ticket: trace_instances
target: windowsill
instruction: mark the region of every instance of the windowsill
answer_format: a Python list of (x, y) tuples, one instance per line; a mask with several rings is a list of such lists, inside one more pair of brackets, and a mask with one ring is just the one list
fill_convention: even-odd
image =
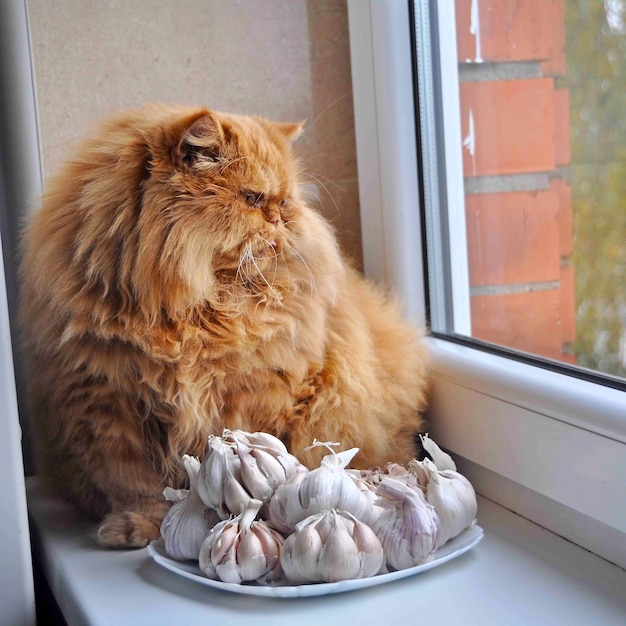
[(257, 625), (336, 623), (345, 619), (364, 625), (379, 625), (404, 620), (470, 625), (499, 624), (570, 625), (596, 623), (605, 626), (623, 624), (626, 611), (626, 572), (598, 557), (484, 498), (479, 498), (479, 523), (485, 530), (485, 538), (469, 552), (441, 566), (409, 578), (362, 590), (318, 598), (268, 599), (216, 591), (179, 577), (154, 563), (145, 551), (102, 551), (89, 538), (90, 525), (65, 504), (42, 496), (33, 481), (28, 487), (29, 510), (34, 541), (33, 552), (68, 623), (72, 625), (176, 624), (243, 623), (252, 620)]
[(624, 392), (607, 388), (442, 340), (430, 338), (428, 344), (432, 357), (432, 385), (430, 403), (430, 434), (458, 460), (468, 460), (463, 470), (483, 495), (622, 567), (626, 567), (626, 512), (623, 505), (626, 494), (626, 449), (624, 423), (626, 396)]

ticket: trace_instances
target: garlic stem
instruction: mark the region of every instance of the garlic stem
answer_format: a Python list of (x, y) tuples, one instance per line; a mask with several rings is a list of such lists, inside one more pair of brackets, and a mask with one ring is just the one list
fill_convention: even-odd
[(426, 433), (424, 436), (420, 435), (420, 439), (425, 451), (430, 455), (438, 470), (451, 470), (456, 471), (456, 465), (452, 457), (442, 450)]

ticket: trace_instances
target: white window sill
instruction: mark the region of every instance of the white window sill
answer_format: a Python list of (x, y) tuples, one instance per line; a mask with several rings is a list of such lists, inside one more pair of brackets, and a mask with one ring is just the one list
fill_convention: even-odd
[(606, 388), (437, 339), (429, 339), (428, 344), (432, 355), (431, 436), (456, 456), (462, 470), (482, 494), (622, 567), (626, 567), (626, 484), (623, 479), (626, 474), (626, 447), (625, 438), (626, 393)]
[(145, 551), (101, 551), (88, 537), (90, 526), (65, 505), (40, 495), (35, 482), (28, 486), (29, 507), (34, 541), (33, 552), (68, 623), (73, 625), (134, 626), (168, 624), (240, 624), (252, 620), (256, 626), (299, 625), (341, 622), (345, 620), (362, 625), (421, 622), (468, 626), (490, 624), (525, 625), (623, 625), (626, 612), (626, 572), (596, 556), (484, 498), (479, 500), (479, 523), (485, 530), (485, 539), (469, 552), (441, 566), (409, 578), (355, 592), (308, 599), (267, 599), (216, 591), (181, 578), (155, 564)]

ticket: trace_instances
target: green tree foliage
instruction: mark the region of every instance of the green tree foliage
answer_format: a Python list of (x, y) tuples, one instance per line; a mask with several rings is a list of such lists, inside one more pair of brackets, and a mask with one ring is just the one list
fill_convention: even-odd
[(578, 364), (615, 375), (626, 376), (626, 15), (626, 0), (566, 0), (566, 34), (567, 76), (559, 82), (570, 91), (571, 129), (571, 165), (569, 169), (574, 217), (574, 249), (573, 260), (576, 278), (577, 336), (574, 348)]

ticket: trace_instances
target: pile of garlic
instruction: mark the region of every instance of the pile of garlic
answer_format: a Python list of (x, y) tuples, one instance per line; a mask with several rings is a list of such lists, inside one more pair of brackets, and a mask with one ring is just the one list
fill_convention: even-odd
[(176, 560), (196, 560), (206, 577), (231, 583), (256, 582), (260, 584), (301, 584), (370, 577), (383, 572), (408, 568), (431, 560), (436, 550), (475, 522), (477, 510), (476, 495), (469, 481), (457, 471), (453, 460), (428, 436), (422, 437), (422, 445), (432, 460), (412, 460), (407, 467), (396, 464), (365, 470), (347, 469), (358, 448), (337, 452), (332, 449), (340, 443), (314, 441), (311, 447), (323, 446), (330, 450), (317, 469), (309, 470), (296, 459), (279, 439), (266, 433), (249, 433), (239, 430), (225, 430), (221, 436), (210, 436), (204, 461), (184, 454), (183, 464), (189, 476), (190, 490), (165, 489), (164, 496), (173, 503), (160, 528), (167, 554)]

